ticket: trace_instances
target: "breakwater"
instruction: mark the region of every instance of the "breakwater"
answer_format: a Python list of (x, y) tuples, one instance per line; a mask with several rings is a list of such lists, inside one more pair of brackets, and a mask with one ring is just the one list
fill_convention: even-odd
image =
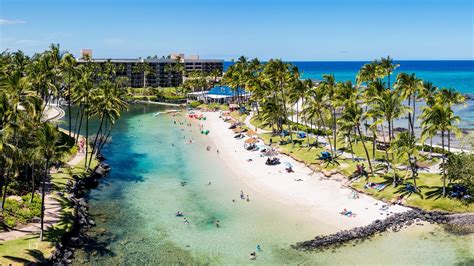
[(392, 215), (383, 220), (377, 220), (366, 226), (358, 227), (348, 230), (344, 230), (334, 234), (318, 236), (311, 240), (300, 242), (293, 246), (293, 248), (301, 250), (323, 250), (329, 248), (338, 247), (352, 241), (363, 241), (375, 235), (389, 230), (398, 231), (404, 227), (409, 226), (416, 222), (426, 221), (424, 222), (470, 227), (474, 226), (474, 214), (451, 214), (443, 212), (433, 211), (432, 212), (419, 209), (413, 209), (406, 212), (395, 214)]

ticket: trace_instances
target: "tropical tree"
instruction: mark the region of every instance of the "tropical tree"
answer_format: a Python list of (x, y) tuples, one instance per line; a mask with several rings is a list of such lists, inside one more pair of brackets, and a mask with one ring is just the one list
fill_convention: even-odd
[(425, 107), (421, 116), (423, 130), (421, 136), (423, 142), (429, 136), (436, 134), (436, 132), (441, 132), (442, 149), (443, 153), (442, 160), (442, 169), (443, 191), (443, 196), (446, 196), (446, 172), (444, 167), (447, 154), (445, 147), (445, 136), (446, 132), (453, 132), (458, 135), (461, 133), (456, 124), (459, 124), (460, 118), (454, 115), (454, 113), (451, 107), (452, 103), (444, 101), (439, 97), (436, 102), (433, 106), (429, 107)]
[(55, 127), (49, 123), (42, 123), (39, 128), (35, 143), (39, 152), (44, 158), (44, 173), (42, 178), (41, 187), (41, 217), (40, 215), (41, 223), (40, 240), (43, 241), (44, 223), (44, 218), (46, 183), (47, 177), (48, 179), (50, 165), (53, 163), (58, 163), (69, 150), (67, 146), (61, 144), (61, 139), (59, 131)]

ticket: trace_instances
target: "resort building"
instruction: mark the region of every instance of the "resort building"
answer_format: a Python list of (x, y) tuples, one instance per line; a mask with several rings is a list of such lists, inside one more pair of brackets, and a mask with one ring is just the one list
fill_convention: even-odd
[[(129, 86), (134, 88), (145, 87), (173, 87), (180, 86), (183, 82), (183, 73), (176, 70), (179, 63), (183, 66), (181, 67), (185, 72), (200, 71), (208, 73), (217, 70), (222, 74), (224, 60), (214, 59), (201, 59), (197, 56), (192, 56), (189, 58), (184, 57), (184, 54), (171, 54), (167, 58), (127, 59), (97, 59), (95, 58), (87, 60), (83, 59), (78, 60), (79, 63), (95, 62), (104, 65), (107, 61), (117, 66), (117, 76), (128, 77)], [(92, 51), (87, 49), (81, 50), (83, 58), (92, 58)], [(146, 78), (144, 76), (146, 72)]]

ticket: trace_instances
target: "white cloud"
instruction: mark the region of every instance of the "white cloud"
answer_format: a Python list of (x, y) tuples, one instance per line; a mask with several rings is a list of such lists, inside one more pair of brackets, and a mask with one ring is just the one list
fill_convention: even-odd
[(4, 19), (0, 19), (0, 25), (8, 25), (21, 24), (25, 24), (26, 22), (27, 21), (17, 20), (12, 20)]

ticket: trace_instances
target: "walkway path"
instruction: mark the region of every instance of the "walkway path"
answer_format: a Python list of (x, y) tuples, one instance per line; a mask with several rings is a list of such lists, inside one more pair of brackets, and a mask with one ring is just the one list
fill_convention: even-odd
[[(44, 221), (44, 229), (46, 230), (61, 220), (61, 205), (55, 197), (50, 189), (51, 184), (49, 179), (46, 184), (45, 206)], [(41, 228), (40, 221), (36, 222), (30, 223), (22, 227), (17, 229), (13, 229), (10, 231), (0, 232), (0, 243), (5, 241), (12, 240), (22, 237), (39, 233)], [(60, 108), (52, 106), (50, 106), (45, 109), (45, 116), (47, 120), (53, 119), (56, 120), (60, 119), (64, 114)], [(76, 165), (84, 159), (85, 154), (81, 153), (77, 153), (67, 164), (72, 167)], [(67, 130), (62, 130), (63, 132), (67, 133)]]

